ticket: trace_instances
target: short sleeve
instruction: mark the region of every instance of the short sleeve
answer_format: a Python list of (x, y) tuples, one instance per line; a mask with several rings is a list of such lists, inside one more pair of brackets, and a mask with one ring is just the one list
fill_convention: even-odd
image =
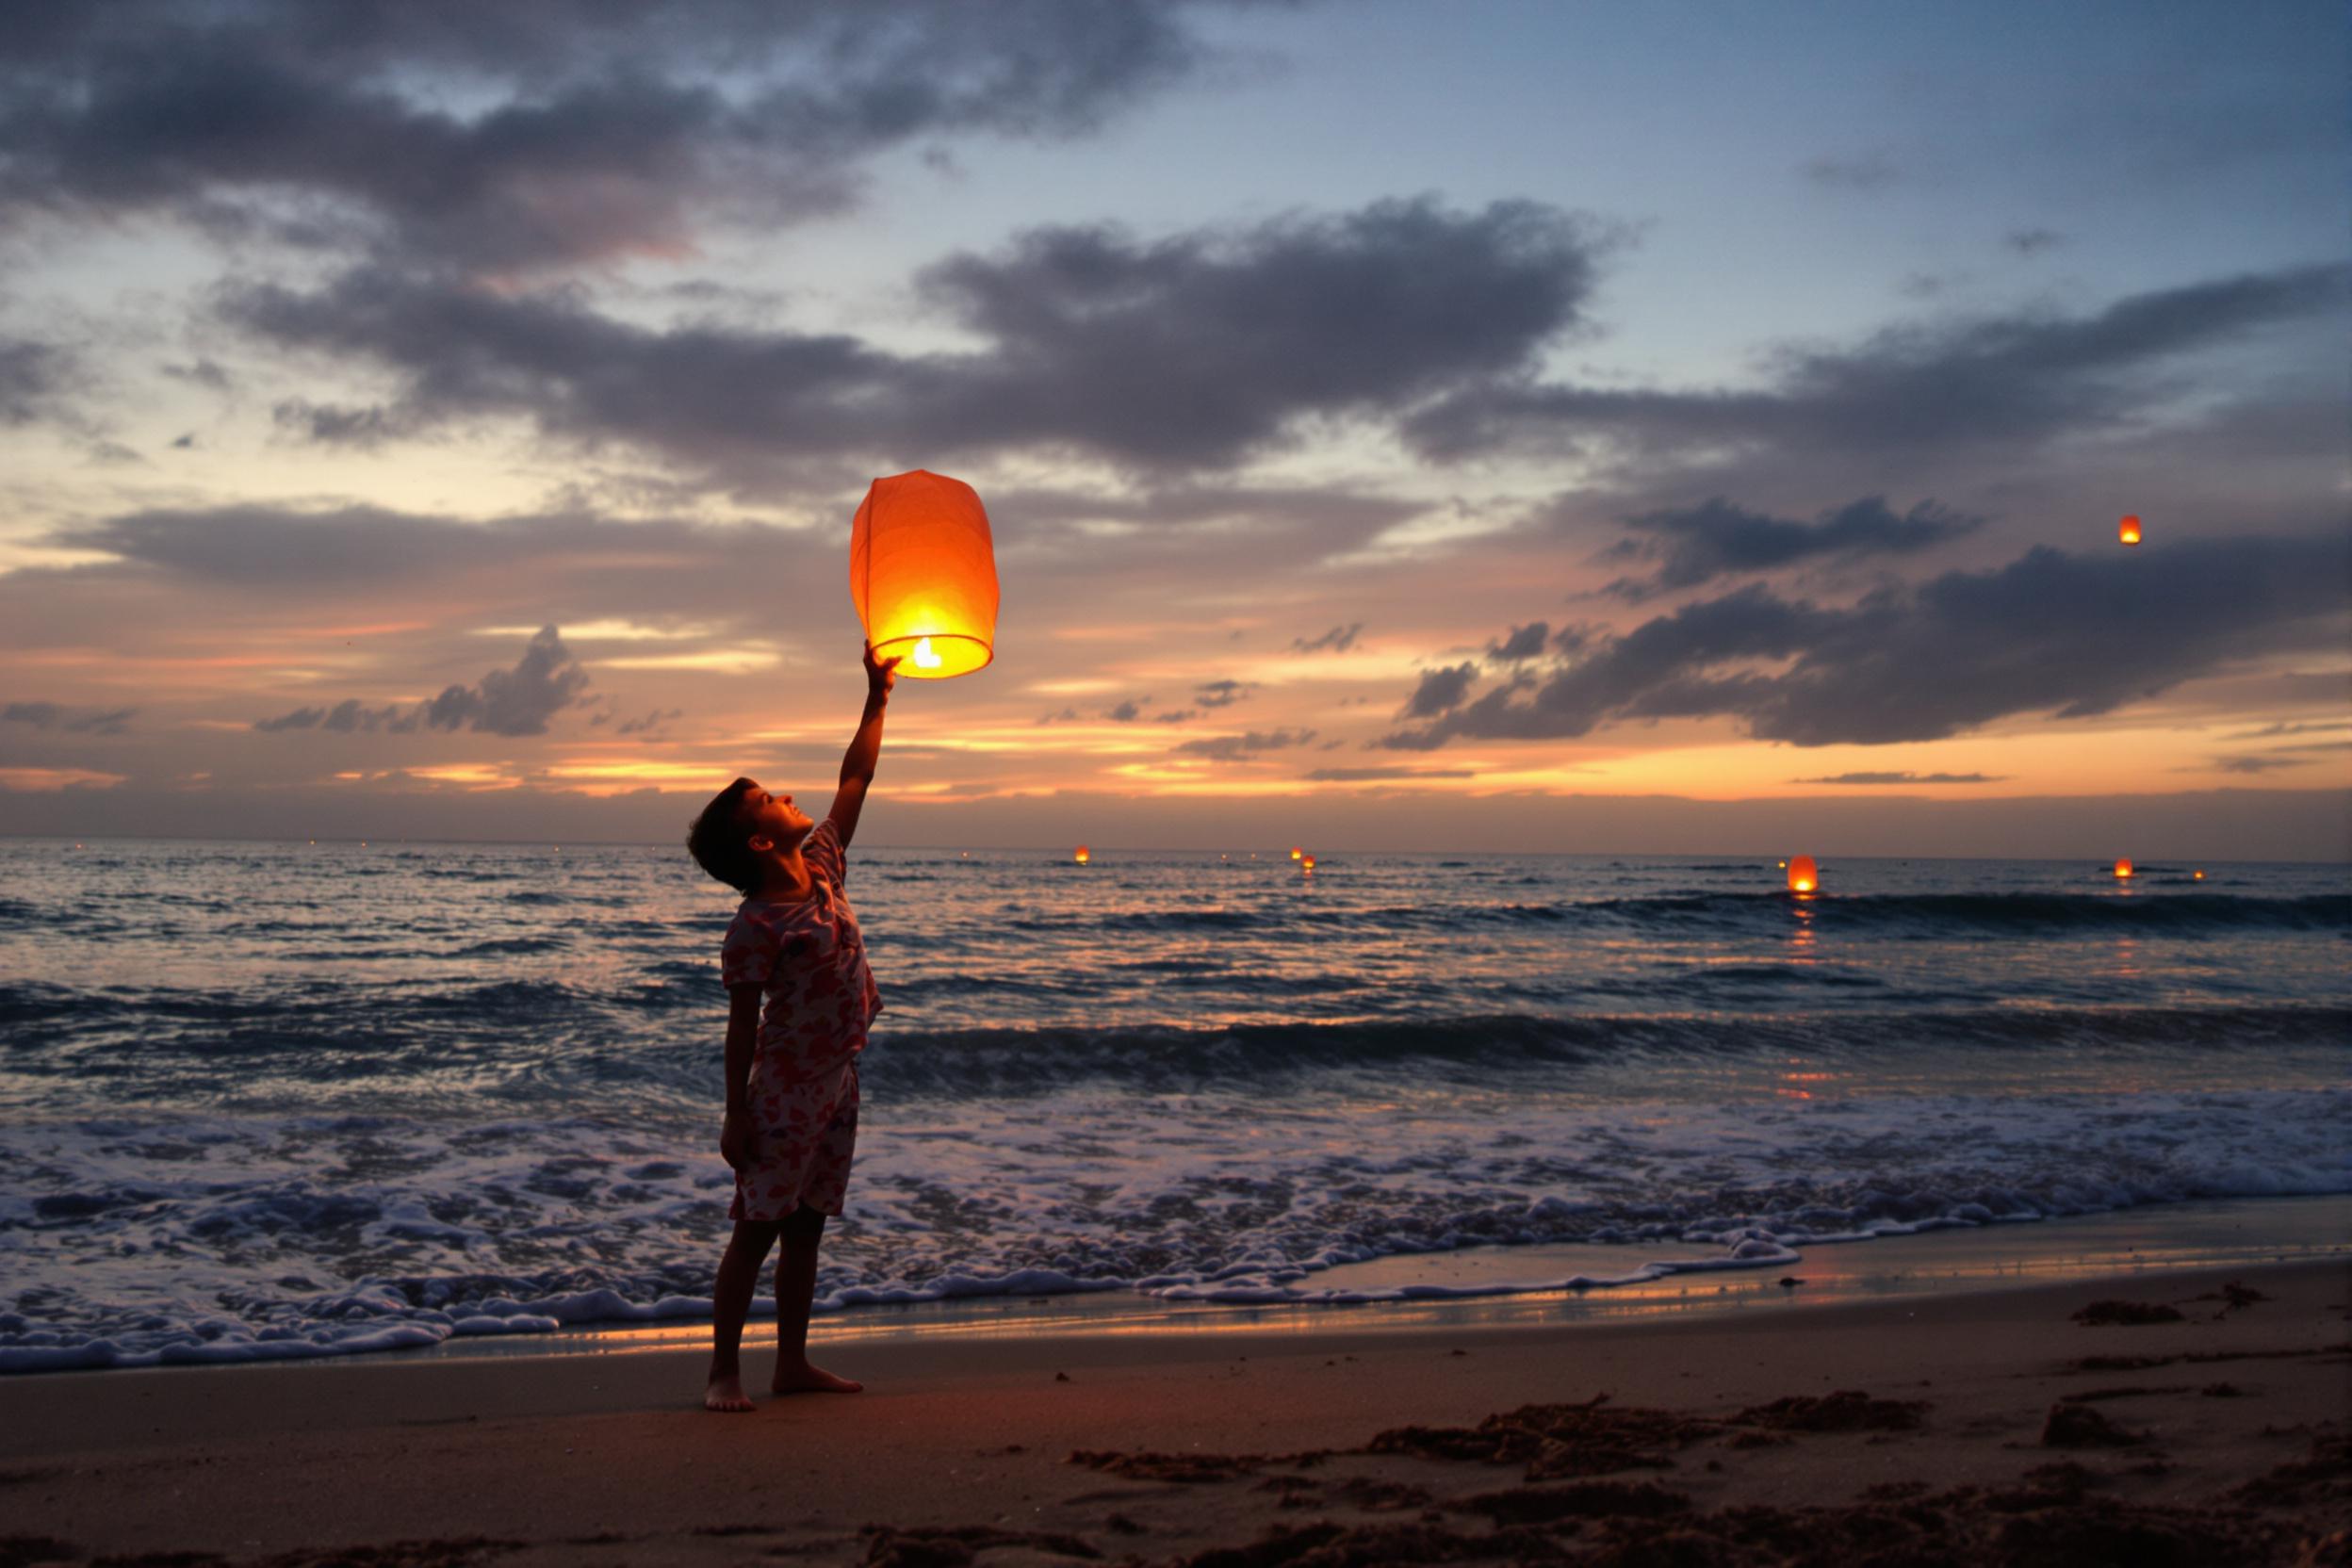
[(829, 817), (818, 824), (804, 841), (802, 851), (804, 859), (814, 872), (838, 887), (845, 881), (845, 857), (837, 825)]
[(749, 984), (765, 984), (774, 972), (778, 952), (778, 935), (764, 923), (740, 912), (729, 927), (723, 943), (721, 966), (722, 981), (728, 988)]

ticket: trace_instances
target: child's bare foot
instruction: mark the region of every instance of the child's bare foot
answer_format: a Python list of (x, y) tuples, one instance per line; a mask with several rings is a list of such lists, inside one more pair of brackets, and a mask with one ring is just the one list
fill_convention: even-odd
[(756, 1410), (755, 1404), (743, 1390), (739, 1374), (712, 1376), (706, 1392), (705, 1407), (708, 1411), (723, 1413), (748, 1413)]
[(862, 1391), (862, 1383), (832, 1374), (804, 1361), (795, 1370), (779, 1365), (772, 1382), (772, 1392), (778, 1396), (801, 1392), (855, 1393)]

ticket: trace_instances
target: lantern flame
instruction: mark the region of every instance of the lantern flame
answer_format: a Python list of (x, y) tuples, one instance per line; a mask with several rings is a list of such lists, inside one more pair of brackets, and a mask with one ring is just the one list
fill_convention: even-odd
[(939, 669), (944, 662), (933, 648), (931, 639), (925, 636), (917, 641), (911, 654), (911, 661), (916, 669), (922, 671), (932, 671)]
[(2118, 527), (2118, 541), (2125, 546), (2136, 546), (2141, 543), (2142, 533), (2140, 519), (2135, 514), (2121, 517)]
[(1788, 863), (1788, 888), (1794, 892), (1807, 895), (1818, 890), (1819, 875), (1816, 860), (1811, 856), (1800, 855), (1792, 858)]
[(2132, 861), (2128, 858), (2119, 858), (2115, 862), (2113, 874), (2116, 879), (2129, 879), (2134, 876), (2135, 871)]

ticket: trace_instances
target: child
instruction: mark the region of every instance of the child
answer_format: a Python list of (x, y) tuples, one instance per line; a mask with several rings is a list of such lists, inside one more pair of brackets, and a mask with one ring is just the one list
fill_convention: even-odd
[(704, 1405), (713, 1412), (751, 1412), (741, 1380), (738, 1348), (760, 1270), (771, 1248), (782, 1240), (776, 1276), (779, 1354), (771, 1391), (858, 1393), (861, 1384), (817, 1368), (805, 1356), (818, 1250), (826, 1216), (841, 1213), (854, 1148), (860, 1091), (856, 1060), (881, 1004), (844, 890), (845, 855), (875, 769), (896, 658), (877, 662), (870, 644), (863, 653), (869, 694), (825, 822), (818, 823), (750, 778), (738, 778), (707, 806), (689, 831), (689, 850), (707, 872), (746, 894), (724, 939), (721, 972), (731, 1003), (726, 1042), (727, 1102), (720, 1152), (737, 1175), (730, 1217), (736, 1222), (714, 1284), (713, 1348)]

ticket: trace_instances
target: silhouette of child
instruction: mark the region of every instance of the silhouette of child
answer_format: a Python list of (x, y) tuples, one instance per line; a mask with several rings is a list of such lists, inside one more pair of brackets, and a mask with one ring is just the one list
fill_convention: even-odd
[(705, 808), (689, 831), (688, 848), (702, 868), (746, 895), (725, 937), (721, 965), (730, 1006), (726, 1041), (727, 1100), (719, 1149), (737, 1178), (729, 1215), (735, 1223), (714, 1283), (713, 1349), (704, 1405), (716, 1412), (751, 1412), (741, 1378), (740, 1341), (760, 1267), (780, 1240), (776, 1278), (779, 1353), (771, 1392), (858, 1392), (862, 1385), (810, 1364), (805, 1350), (820, 1244), (826, 1217), (841, 1213), (854, 1150), (859, 1095), (857, 1058), (881, 1004), (845, 891), (846, 854), (874, 772), (897, 658), (876, 661), (870, 644), (863, 654), (869, 693), (825, 821), (818, 822), (748, 777), (736, 778)]

